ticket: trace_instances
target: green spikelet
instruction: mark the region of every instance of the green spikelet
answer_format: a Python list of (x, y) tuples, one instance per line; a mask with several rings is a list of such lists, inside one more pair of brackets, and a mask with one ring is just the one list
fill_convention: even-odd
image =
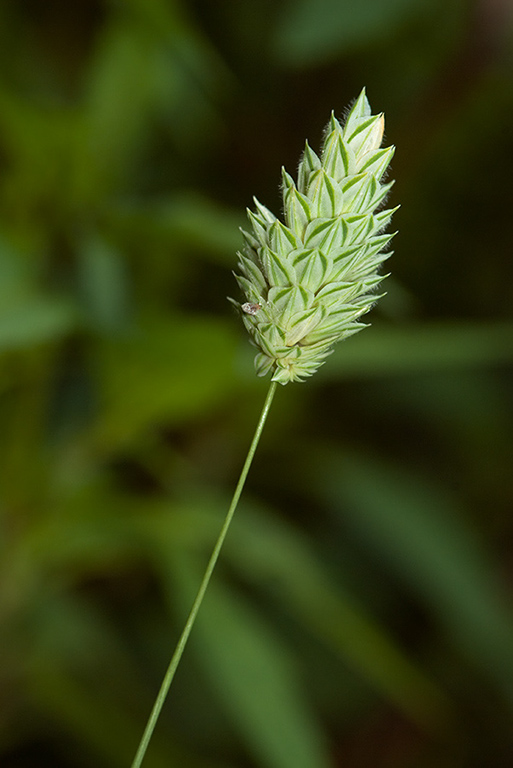
[(255, 199), (256, 211), (247, 213), (254, 233), (244, 232), (245, 246), (239, 256), (237, 282), (248, 300), (241, 304), (231, 300), (238, 308), (253, 342), (259, 350), (254, 362), (259, 376), (272, 372), (272, 380), (285, 384), (290, 381), (300, 381), (314, 373), (332, 350), (333, 345), (365, 327), (359, 320), (380, 297), (371, 292), (384, 277), (377, 274), (381, 263), (392, 254), (382, 252), (393, 235), (381, 234), (393, 215), (393, 209), (377, 211), (383, 202), (392, 184), (382, 184), (381, 179), (393, 155), (394, 147), (380, 149), (384, 127), (383, 115), (372, 116), (364, 89), (342, 125), (332, 116), (327, 127), (320, 158), (307, 144), (299, 166), (297, 185), (283, 169), (283, 199), (285, 215), (284, 224)]

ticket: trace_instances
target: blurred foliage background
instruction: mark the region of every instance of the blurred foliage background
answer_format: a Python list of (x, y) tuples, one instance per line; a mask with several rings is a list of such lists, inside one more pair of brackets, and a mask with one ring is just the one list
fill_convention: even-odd
[(513, 14), (509, 0), (50, 0), (3, 0), (0, 4), (0, 499), (0, 763), (7, 768), (120, 768), (129, 765), (240, 470), (268, 385), (253, 375), (251, 348), (225, 297), (238, 294), (231, 272), (252, 194), (278, 213), (280, 165), (294, 171), (306, 137), (317, 149), (331, 109), (340, 115), (365, 84), (374, 111), (387, 113), (387, 141), (398, 148), (392, 171), (398, 235), (385, 298), (372, 314), (372, 328), (341, 345), (314, 379), (279, 390), (236, 520), (146, 761), (148, 768), (510, 768), (513, 758), (512, 312)]

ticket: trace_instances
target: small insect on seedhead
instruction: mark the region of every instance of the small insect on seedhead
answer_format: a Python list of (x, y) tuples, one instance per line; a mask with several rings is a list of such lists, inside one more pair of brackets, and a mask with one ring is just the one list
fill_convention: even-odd
[(250, 315), (256, 315), (259, 310), (261, 309), (261, 305), (257, 303), (252, 303), (248, 302), (241, 305), (241, 307), (242, 311)]

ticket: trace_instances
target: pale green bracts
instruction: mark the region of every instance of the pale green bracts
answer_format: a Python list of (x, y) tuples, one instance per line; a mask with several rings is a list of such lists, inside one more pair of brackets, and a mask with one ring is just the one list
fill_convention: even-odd
[(334, 344), (366, 327), (359, 320), (379, 298), (373, 291), (384, 277), (378, 273), (381, 263), (392, 254), (383, 251), (393, 235), (382, 233), (393, 215), (394, 209), (380, 210), (392, 184), (382, 184), (381, 180), (393, 155), (394, 147), (380, 149), (384, 127), (383, 115), (373, 116), (363, 90), (342, 126), (332, 114), (319, 158), (307, 144), (299, 166), (297, 185), (283, 169), (284, 224), (255, 199), (256, 211), (248, 213), (253, 232), (243, 232), (246, 246), (239, 255), (237, 280), (247, 300), (241, 304), (231, 300), (239, 309), (252, 340), (259, 351), (255, 359), (257, 374), (262, 376), (272, 372), (272, 380), (284, 384), (290, 381), (299, 381), (313, 374), (331, 351)]

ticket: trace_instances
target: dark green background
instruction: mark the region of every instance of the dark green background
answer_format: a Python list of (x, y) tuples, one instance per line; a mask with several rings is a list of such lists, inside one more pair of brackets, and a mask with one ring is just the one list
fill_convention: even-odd
[(509, 2), (446, 0), (4, 0), (0, 5), (0, 764), (5, 768), (125, 768), (131, 758), (231, 495), (266, 392), (266, 382), (254, 377), (251, 348), (225, 296), (238, 294), (232, 275), (245, 209), (255, 195), (278, 214), (280, 165), (294, 172), (306, 137), (317, 149), (331, 109), (340, 116), (365, 84), (374, 111), (387, 113), (387, 142), (398, 145), (393, 165), (396, 240), (385, 297), (371, 315), (372, 326), (340, 346), (315, 378), (279, 389), (233, 529), (147, 758), (149, 768), (508, 768), (513, 764), (512, 465), (513, 257), (513, 13)]

